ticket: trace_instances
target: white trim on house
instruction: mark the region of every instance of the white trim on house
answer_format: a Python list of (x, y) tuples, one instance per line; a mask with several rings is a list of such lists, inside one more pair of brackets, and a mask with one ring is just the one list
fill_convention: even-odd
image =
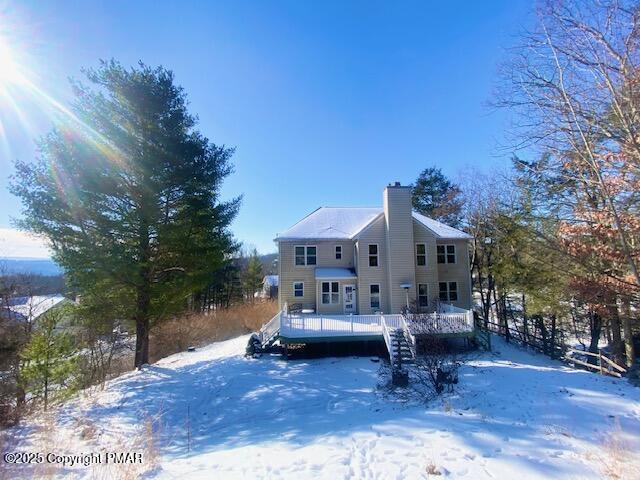
[[(293, 283), (292, 281), (293, 290), (293, 294), (294, 298), (300, 298), (304, 297), (304, 282), (302, 281), (294, 281)], [(296, 295), (296, 290), (300, 290), (301, 291), (301, 295)], [(298, 289), (296, 288), (296, 284), (300, 284), (302, 288)]]

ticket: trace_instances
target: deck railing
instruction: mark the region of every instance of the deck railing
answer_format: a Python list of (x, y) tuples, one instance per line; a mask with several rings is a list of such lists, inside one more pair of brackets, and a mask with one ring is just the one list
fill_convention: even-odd
[(408, 314), (406, 320), (410, 331), (413, 335), (428, 334), (460, 333), (474, 331), (473, 311), (464, 311), (464, 313), (442, 313), (420, 314)]
[(357, 336), (357, 335), (380, 334), (380, 315), (330, 315), (308, 314), (283, 314), (281, 318), (281, 334), (285, 336), (301, 336), (314, 335), (321, 336), (352, 335)]
[(386, 322), (384, 315), (380, 315), (380, 320), (382, 333), (387, 349), (389, 353), (392, 364), (394, 363), (394, 350), (392, 344), (389, 327)]
[(279, 311), (275, 316), (260, 329), (260, 339), (263, 344), (267, 342), (277, 335), (281, 328), (281, 320), (283, 313)]
[(473, 322), (472, 311), (463, 313), (441, 313), (408, 315), (406, 318), (399, 314), (352, 315), (310, 314), (293, 314), (281, 312), (279, 316), (279, 326), (281, 335), (289, 338), (318, 336), (360, 336), (383, 335), (383, 322), (389, 330), (400, 328), (408, 332), (410, 336), (409, 340), (415, 344), (415, 335), (423, 334), (454, 333), (469, 332), (473, 331)]

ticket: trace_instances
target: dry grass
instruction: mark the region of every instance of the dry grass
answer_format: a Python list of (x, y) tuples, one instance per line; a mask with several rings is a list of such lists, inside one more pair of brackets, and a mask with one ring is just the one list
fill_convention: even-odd
[(438, 476), (442, 475), (442, 474), (435, 464), (434, 465), (433, 461), (429, 461), (426, 466), (425, 470), (428, 477), (431, 476)]
[(613, 480), (640, 480), (640, 459), (638, 453), (632, 449), (623, 432), (618, 422), (616, 423), (609, 433), (604, 438), (601, 447), (587, 455), (590, 460), (594, 460), (599, 464), (604, 477)]
[(192, 314), (169, 320), (158, 325), (151, 331), (150, 360), (154, 362), (171, 354), (186, 350), (190, 346), (201, 346), (214, 341), (220, 341), (257, 330), (274, 316), (278, 311), (277, 303), (272, 301), (257, 301), (253, 303), (234, 306), (228, 309), (202, 314)]

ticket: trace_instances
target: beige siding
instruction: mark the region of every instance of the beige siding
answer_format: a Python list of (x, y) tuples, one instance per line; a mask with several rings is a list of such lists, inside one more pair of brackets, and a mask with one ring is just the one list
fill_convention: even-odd
[[(469, 255), (469, 245), (467, 240), (438, 240), (437, 245), (450, 245), (452, 244), (456, 246), (456, 263), (452, 264), (437, 264), (437, 259), (433, 258), (436, 262), (438, 270), (438, 282), (448, 282), (455, 281), (458, 285), (458, 301), (453, 303), (455, 306), (466, 309), (471, 309), (470, 284)], [(436, 296), (439, 290), (435, 290)]]
[[(279, 304), (281, 308), (286, 301), (290, 305), (298, 302), (305, 308), (313, 309), (323, 307), (315, 305), (320, 286), (316, 285), (315, 274), (315, 267), (331, 267), (354, 268), (354, 256), (353, 241), (288, 241), (279, 243), (279, 260), (278, 264), (279, 274)], [(296, 266), (294, 248), (300, 245), (317, 246), (317, 265), (301, 266)], [(304, 282), (304, 297), (294, 297), (293, 284), (296, 280)], [(335, 245), (342, 245), (342, 260), (335, 260)], [(339, 296), (342, 302), (342, 290)], [(340, 303), (340, 311), (342, 311), (342, 303)], [(352, 283), (355, 284), (355, 278)]]
[[(381, 217), (373, 223), (364, 231), (359, 236), (357, 243), (357, 247), (358, 283), (357, 288), (358, 314), (369, 314), (374, 313), (370, 305), (370, 284), (379, 284), (381, 288), (381, 310), (388, 314), (390, 310), (387, 283), (387, 255), (384, 218)], [(378, 244), (379, 259), (379, 267), (370, 267), (368, 259), (368, 244)]]
[(424, 284), (428, 285), (428, 297), (429, 305), (427, 310), (430, 311), (435, 307), (438, 296), (438, 270), (436, 260), (436, 239), (433, 233), (427, 229), (418, 222), (414, 220), (413, 224), (414, 240), (414, 244), (424, 243), (426, 247), (426, 266), (418, 266), (414, 251), (415, 272), (416, 286), (416, 295), (413, 300), (417, 303), (417, 292), (418, 284)]
[(385, 188), (383, 197), (386, 227), (388, 269), (388, 286), (391, 313), (398, 313), (406, 304), (406, 294), (401, 284), (411, 284), (408, 294), (410, 300), (415, 298), (415, 264), (414, 253), (413, 220), (411, 212), (411, 187), (389, 186)]

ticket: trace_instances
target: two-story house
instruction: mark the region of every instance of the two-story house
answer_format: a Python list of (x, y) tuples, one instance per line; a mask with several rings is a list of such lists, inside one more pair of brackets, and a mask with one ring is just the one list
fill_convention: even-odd
[(321, 207), (308, 215), (275, 239), (279, 250), (279, 301), (281, 309), (284, 305), (298, 305), (308, 313), (327, 314), (356, 314), (363, 315), (377, 313), (398, 314), (407, 306), (422, 312), (433, 312), (442, 302), (464, 309), (471, 309), (471, 284), (468, 247), (470, 237), (466, 233), (412, 211), (412, 188), (395, 183), (383, 189), (383, 207)]

